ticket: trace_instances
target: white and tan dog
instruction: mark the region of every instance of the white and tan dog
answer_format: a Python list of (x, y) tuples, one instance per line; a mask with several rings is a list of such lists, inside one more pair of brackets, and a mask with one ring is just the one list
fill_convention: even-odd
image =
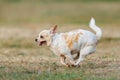
[[(94, 30), (96, 34), (93, 33), (89, 31), (80, 29), (69, 31), (71, 32), (60, 33), (56, 33), (57, 25), (56, 25), (49, 30), (44, 30), (40, 32), (38, 36), (35, 40), (40, 46), (44, 44), (45, 44), (57, 55), (61, 57), (61, 63), (66, 66), (71, 66), (69, 65), (65, 62), (66, 58), (68, 58), (73, 66), (75, 66), (79, 65), (80, 62), (83, 61), (83, 60), (85, 56), (94, 52), (95, 52), (96, 48), (96, 47), (98, 40), (100, 40), (102, 33), (101, 29), (97, 26), (96, 27), (94, 18), (92, 18), (89, 25), (91, 29), (93, 29)], [(75, 54), (76, 54), (76, 56), (72, 56)]]

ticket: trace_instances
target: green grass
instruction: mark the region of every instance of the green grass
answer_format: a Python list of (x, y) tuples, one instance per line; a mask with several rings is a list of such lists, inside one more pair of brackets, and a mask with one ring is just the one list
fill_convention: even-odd
[[(56, 70), (62, 68), (60, 67), (59, 67), (55, 70), (51, 71), (47, 71), (49, 70), (39, 72), (39, 70), (32, 70), (34, 71), (27, 70), (23, 68), (18, 67), (16, 66), (14, 70), (12, 69), (14, 71), (8, 72), (4, 72), (0, 71), (3, 73), (0, 73), (1, 80), (2, 79), (8, 80), (10, 79), (15, 80), (21, 80), (21, 79), (25, 80), (23, 79), (28, 80), (118, 80), (118, 78), (113, 76), (112, 74), (112, 76), (108, 76), (106, 72), (106, 75), (105, 73), (101, 73), (93, 74), (93, 72), (90, 72), (90, 70), (83, 68), (64, 68), (64, 72), (60, 71), (58, 71)], [(2, 68), (2, 70), (5, 70), (5, 68)], [(54, 67), (56, 66), (51, 66)], [(8, 78), (9, 78), (9, 79), (5, 79)], [(1, 67), (0, 69), (1, 71)], [(8, 69), (10, 69), (9, 67)]]
[[(14, 80), (18, 79), (17, 80), (25, 79), (26, 80), (102, 80), (100, 79), (105, 80), (118, 80), (118, 78), (117, 77), (109, 76), (110, 77), (106, 76), (105, 75), (105, 74), (101, 76), (99, 76), (99, 74), (94, 74), (91, 72), (89, 72), (90, 70), (83, 68), (67, 68), (59, 67), (55, 70), (47, 71), (49, 70), (39, 72), (41, 71), (38, 70), (31, 70), (33, 71), (25, 69), (21, 67), (15, 66), (14, 65), (14, 69), (11, 67), (2, 67), (0, 68), (1, 72), (0, 75), (1, 79), (4, 79), (8, 80), (10, 79)], [(63, 71), (58, 71), (59, 69), (61, 70), (61, 68), (64, 69), (64, 73)], [(52, 66), (50, 67), (54, 67), (56, 66)], [(8, 70), (8, 71), (6, 70), (7, 68)], [(9, 78), (9, 79), (7, 79), (5, 78)], [(6, 72), (3, 71), (5, 70)], [(10, 70), (11, 68), (11, 72)], [(101, 74), (103, 73), (99, 73)]]

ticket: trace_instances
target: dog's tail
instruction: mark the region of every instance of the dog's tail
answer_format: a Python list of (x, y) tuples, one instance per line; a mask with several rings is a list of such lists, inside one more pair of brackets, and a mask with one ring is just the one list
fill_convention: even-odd
[(91, 18), (89, 25), (91, 29), (93, 29), (96, 33), (97, 38), (99, 41), (102, 35), (102, 31), (97, 25), (96, 27), (95, 20), (94, 18)]

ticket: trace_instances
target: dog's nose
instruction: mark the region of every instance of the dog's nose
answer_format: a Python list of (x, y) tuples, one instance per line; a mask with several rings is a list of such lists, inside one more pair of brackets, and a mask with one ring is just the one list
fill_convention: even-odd
[(37, 40), (39, 39), (35, 39), (35, 42), (39, 41)]

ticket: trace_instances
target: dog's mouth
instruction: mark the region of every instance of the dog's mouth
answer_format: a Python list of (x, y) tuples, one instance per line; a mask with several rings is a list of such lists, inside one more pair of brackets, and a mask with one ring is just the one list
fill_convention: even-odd
[(46, 44), (46, 41), (41, 41), (39, 44), (39, 46), (43, 46), (41, 45)]

